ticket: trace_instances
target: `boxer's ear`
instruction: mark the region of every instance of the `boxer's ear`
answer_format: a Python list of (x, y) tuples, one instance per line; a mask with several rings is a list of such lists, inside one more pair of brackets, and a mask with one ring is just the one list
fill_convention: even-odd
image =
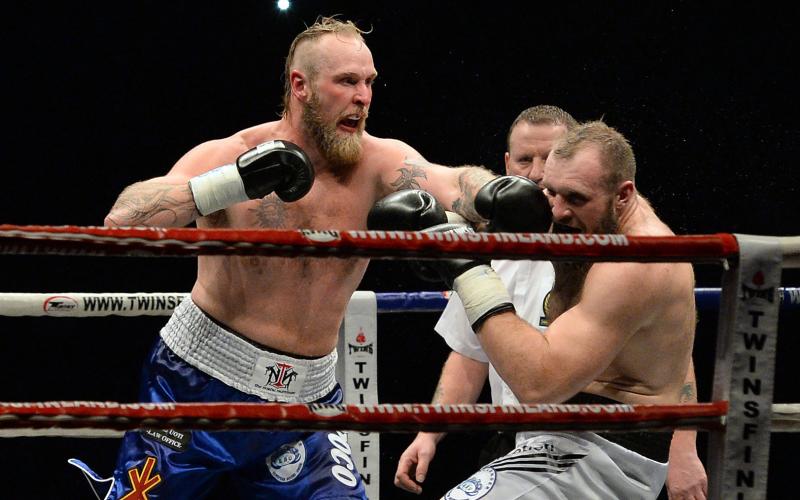
[(635, 196), (635, 187), (632, 181), (628, 180), (621, 183), (617, 189), (617, 191), (615, 194), (616, 201), (615, 202), (615, 206), (618, 211), (621, 210), (628, 204), (632, 201)]
[(291, 71), (289, 77), (291, 93), (295, 97), (302, 102), (308, 102), (312, 94), (309, 80), (305, 74), (299, 70), (296, 69)]

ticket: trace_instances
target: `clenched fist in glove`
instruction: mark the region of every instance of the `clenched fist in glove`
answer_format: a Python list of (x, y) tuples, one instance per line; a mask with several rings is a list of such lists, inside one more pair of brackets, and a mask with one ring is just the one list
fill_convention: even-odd
[(235, 163), (222, 166), (190, 179), (189, 185), (199, 212), (204, 216), (243, 201), (261, 198), (274, 191), (283, 201), (290, 202), (299, 200), (309, 192), (314, 182), (314, 171), (310, 161), (304, 151), (293, 143), (281, 139), (263, 143), (247, 151), (238, 157)]

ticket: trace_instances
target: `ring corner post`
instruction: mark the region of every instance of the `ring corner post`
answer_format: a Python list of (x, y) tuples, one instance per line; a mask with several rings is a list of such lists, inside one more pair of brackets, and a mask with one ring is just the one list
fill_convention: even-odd
[[(378, 347), (377, 314), (378, 310), (376, 294), (370, 291), (356, 291), (351, 298), (341, 327), (338, 348), (337, 378), (342, 386), (345, 404), (378, 405), (378, 380), (377, 351)], [(347, 431), (353, 458), (362, 477), (367, 495), (371, 499), (378, 500), (380, 492), (380, 434), (373, 432)]]
[(723, 275), (722, 291), (716, 351), (712, 401), (727, 400), (730, 406), (724, 430), (712, 431), (709, 441), (708, 472), (709, 480), (709, 498), (746, 500), (766, 498), (771, 426), (774, 370), (779, 300), (779, 290), (783, 253), (778, 238), (746, 235), (736, 235), (740, 249), (738, 262), (733, 262)]

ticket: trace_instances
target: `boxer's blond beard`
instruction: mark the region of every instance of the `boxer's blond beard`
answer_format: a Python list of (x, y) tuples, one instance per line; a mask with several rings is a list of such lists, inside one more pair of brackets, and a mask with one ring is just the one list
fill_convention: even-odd
[(303, 107), (302, 114), (302, 121), (306, 129), (311, 135), (320, 151), (329, 163), (334, 171), (340, 173), (345, 173), (360, 160), (362, 152), (361, 138), (364, 126), (362, 122), (356, 134), (349, 134), (344, 137), (337, 133), (336, 124), (325, 123), (321, 115), (321, 103), (315, 92)]

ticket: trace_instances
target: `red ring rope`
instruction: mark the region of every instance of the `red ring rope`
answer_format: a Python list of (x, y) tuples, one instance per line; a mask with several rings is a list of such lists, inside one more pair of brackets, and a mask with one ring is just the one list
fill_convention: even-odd
[(230, 255), (269, 255), (292, 256), (297, 254), (341, 257), (352, 256), (417, 259), (446, 255), (452, 257), (470, 257), (486, 255), (496, 259), (530, 258), (535, 255), (547, 260), (663, 261), (717, 261), (738, 256), (739, 247), (734, 235), (726, 234), (660, 237), (595, 234), (507, 233), (478, 233), (457, 236), (441, 233), (354, 230), (350, 231), (290, 230), (207, 230), (188, 228), (118, 228), (63, 226), (26, 226), (0, 225), (0, 254), (112, 255), (143, 256)]
[(667, 430), (677, 427), (721, 429), (729, 404), (724, 401), (708, 403), (672, 405), (575, 405), (571, 404), (473, 405), (388, 404), (370, 405), (356, 405), (253, 403), (137, 403), (125, 404), (110, 402), (73, 401), (47, 402), (0, 402), (0, 429), (93, 428), (124, 430), (148, 428), (223, 430), (267, 429), (296, 430), (343, 429), (347, 430), (393, 432), (468, 430), (632, 430), (636, 429)]

